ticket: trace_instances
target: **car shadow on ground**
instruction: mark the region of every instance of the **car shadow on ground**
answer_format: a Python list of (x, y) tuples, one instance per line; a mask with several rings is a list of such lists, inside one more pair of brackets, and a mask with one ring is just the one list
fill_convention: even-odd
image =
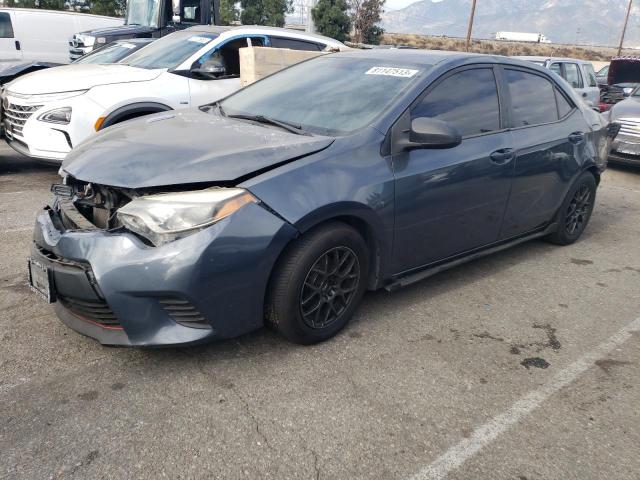
[(35, 160), (12, 151), (4, 151), (0, 151), (0, 175), (7, 174), (11, 174), (24, 173), (32, 171), (55, 172), (59, 169), (58, 165), (45, 163)]
[[(489, 276), (497, 275), (516, 264), (544, 255), (557, 247), (538, 239), (507, 250), (453, 268), (391, 293), (383, 289), (372, 292), (367, 292), (360, 307), (345, 329), (336, 336), (326, 342), (310, 346), (300, 346), (288, 342), (276, 332), (268, 327), (236, 338), (197, 346), (175, 348), (149, 349), (144, 351), (155, 366), (166, 364), (173, 367), (177, 361), (185, 366), (192, 363), (197, 366), (215, 367), (216, 363), (231, 359), (255, 359), (268, 354), (269, 361), (277, 362), (290, 355), (299, 354), (301, 350), (309, 349), (311, 354), (339, 349), (346, 343), (367, 336), (367, 332), (386, 328), (384, 324), (388, 316), (402, 310), (411, 311), (412, 307), (423, 305), (431, 299), (443, 295), (449, 295), (466, 286)], [(403, 324), (403, 320), (399, 316), (396, 330), (400, 336), (412, 327)], [(442, 322), (449, 321), (443, 318)]]

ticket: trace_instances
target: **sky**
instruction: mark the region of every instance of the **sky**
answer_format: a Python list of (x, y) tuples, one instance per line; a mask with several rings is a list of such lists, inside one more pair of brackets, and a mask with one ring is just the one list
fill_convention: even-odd
[[(399, 10), (419, 0), (386, 0), (384, 7), (385, 11)], [(432, 2), (437, 3), (444, 0), (432, 0)]]

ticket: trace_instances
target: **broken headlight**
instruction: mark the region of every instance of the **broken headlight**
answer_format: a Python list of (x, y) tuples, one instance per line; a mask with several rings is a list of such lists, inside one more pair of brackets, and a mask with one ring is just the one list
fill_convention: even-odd
[(188, 236), (230, 215), (248, 203), (258, 203), (257, 199), (244, 189), (236, 188), (213, 188), (205, 190), (175, 193), (156, 194), (137, 197), (117, 211), (117, 217), (123, 226), (147, 239), (157, 246)]

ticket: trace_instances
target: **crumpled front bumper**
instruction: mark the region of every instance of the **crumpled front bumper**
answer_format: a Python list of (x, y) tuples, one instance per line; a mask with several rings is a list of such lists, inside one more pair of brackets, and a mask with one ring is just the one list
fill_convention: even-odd
[[(71, 328), (104, 344), (146, 346), (188, 345), (237, 336), (262, 327), (265, 292), (272, 268), (286, 244), (297, 235), (296, 229), (259, 205), (249, 204), (223, 220), (195, 234), (159, 247), (151, 247), (129, 232), (109, 232), (101, 230), (61, 231), (53, 220), (57, 214), (47, 206), (36, 218), (32, 256), (52, 271), (51, 277), (57, 301), (56, 312), (61, 320)], [(189, 323), (195, 314), (180, 316), (185, 310), (198, 313), (202, 321)]]

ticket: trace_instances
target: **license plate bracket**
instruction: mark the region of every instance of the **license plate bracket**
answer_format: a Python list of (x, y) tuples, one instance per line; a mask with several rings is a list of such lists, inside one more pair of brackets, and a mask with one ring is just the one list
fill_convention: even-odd
[(53, 272), (48, 268), (31, 257), (28, 261), (28, 269), (29, 285), (32, 291), (42, 298), (48, 303), (54, 303), (56, 300), (55, 292), (53, 286)]

